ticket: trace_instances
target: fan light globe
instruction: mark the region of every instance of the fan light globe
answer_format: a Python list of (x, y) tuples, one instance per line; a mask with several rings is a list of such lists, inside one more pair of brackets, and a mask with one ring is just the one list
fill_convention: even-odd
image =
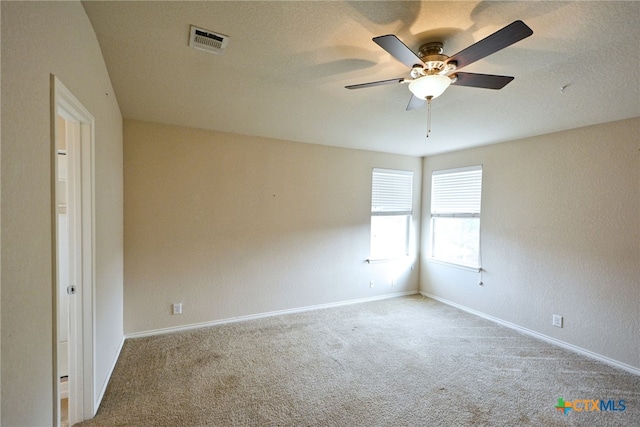
[(449, 77), (442, 75), (427, 75), (413, 80), (409, 85), (409, 90), (417, 97), (421, 99), (431, 99), (440, 96), (447, 88), (451, 84), (451, 80)]

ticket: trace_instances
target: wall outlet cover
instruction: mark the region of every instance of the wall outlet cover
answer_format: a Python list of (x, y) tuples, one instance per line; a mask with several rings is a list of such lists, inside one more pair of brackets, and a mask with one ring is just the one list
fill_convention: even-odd
[(172, 312), (174, 315), (181, 314), (182, 314), (182, 303), (174, 303), (172, 307)]
[(553, 326), (555, 326), (561, 328), (563, 327), (563, 317), (559, 315), (553, 315)]

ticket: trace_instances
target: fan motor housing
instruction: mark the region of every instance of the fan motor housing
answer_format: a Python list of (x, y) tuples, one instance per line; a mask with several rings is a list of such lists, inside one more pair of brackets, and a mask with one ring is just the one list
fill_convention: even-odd
[(419, 50), (420, 59), (425, 63), (425, 74), (442, 74), (451, 72), (455, 70), (455, 64), (448, 64), (447, 61), (449, 57), (443, 54), (443, 42), (430, 42), (422, 45)]

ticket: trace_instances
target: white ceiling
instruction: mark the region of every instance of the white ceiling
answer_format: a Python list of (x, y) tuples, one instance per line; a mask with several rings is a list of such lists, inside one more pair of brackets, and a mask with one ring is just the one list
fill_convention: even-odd
[[(640, 116), (640, 2), (590, 1), (556, 2), (526, 1), (498, 2), (459, 1), (449, 2), (352, 1), (348, 2), (316, 1), (214, 1), (142, 2), (84, 1), (84, 6), (97, 34), (123, 116), (128, 118), (303, 142), (420, 156), (516, 139), (594, 124)], [(425, 139), (427, 109), (404, 111), (411, 94), (406, 85), (381, 86), (347, 91), (345, 85), (408, 76), (408, 69), (373, 42), (371, 37), (394, 33), (415, 52), (424, 41), (444, 41), (444, 53), (450, 56), (520, 18), (535, 32), (532, 36), (468, 66), (462, 71), (515, 76), (515, 80), (500, 91), (454, 86), (432, 102), (432, 135)], [(190, 24), (230, 36), (229, 46), (221, 56), (188, 47)]]

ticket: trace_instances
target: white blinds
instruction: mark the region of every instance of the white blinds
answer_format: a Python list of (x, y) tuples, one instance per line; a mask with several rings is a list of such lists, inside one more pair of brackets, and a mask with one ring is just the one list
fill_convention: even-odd
[(449, 215), (453, 214), (472, 215), (480, 213), (481, 205), (482, 171), (482, 165), (464, 168), (436, 171), (432, 172), (431, 215), (445, 214)]
[(412, 215), (412, 194), (413, 172), (407, 171), (394, 170), (374, 168), (372, 175), (372, 201), (371, 210), (373, 215)]

